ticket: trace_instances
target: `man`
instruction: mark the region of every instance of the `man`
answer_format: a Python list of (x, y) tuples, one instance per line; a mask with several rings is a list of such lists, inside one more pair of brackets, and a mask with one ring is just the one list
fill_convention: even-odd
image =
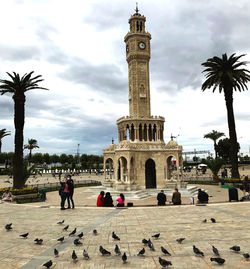
[(70, 202), (71, 200), (72, 207), (73, 210), (74, 208), (74, 203), (73, 199), (74, 189), (74, 182), (72, 178), (71, 179), (71, 175), (68, 175), (67, 180), (68, 188), (69, 192), (67, 198), (68, 205), (68, 209), (72, 208), (70, 207)]
[(208, 195), (205, 191), (203, 191), (200, 189), (198, 189), (198, 201), (196, 202), (201, 203), (208, 203), (209, 196)]
[(181, 205), (181, 194), (176, 187), (175, 189), (172, 196), (172, 203), (175, 205)]
[(165, 205), (167, 199), (165, 193), (164, 195), (164, 190), (160, 190), (162, 191), (159, 193), (158, 192), (157, 199), (158, 201), (158, 205)]

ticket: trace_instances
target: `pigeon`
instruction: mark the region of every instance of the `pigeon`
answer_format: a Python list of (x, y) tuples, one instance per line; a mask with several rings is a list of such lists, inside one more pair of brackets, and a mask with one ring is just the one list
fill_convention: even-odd
[(99, 247), (99, 251), (100, 251), (102, 255), (111, 255), (111, 252), (108, 251), (101, 246)]
[(59, 256), (59, 252), (55, 247), (54, 252), (55, 257), (58, 257)]
[(124, 264), (125, 263), (127, 262), (127, 256), (125, 252), (124, 253), (122, 256), (122, 260)]
[(249, 259), (250, 257), (249, 253), (243, 253), (243, 257), (246, 259)]
[(35, 244), (40, 245), (43, 243), (43, 239), (39, 239), (37, 238), (34, 240)]
[(154, 246), (150, 239), (148, 241), (148, 247), (149, 247), (151, 251), (155, 251)]
[(80, 239), (83, 237), (83, 232), (81, 232), (81, 233), (77, 235)]
[(166, 261), (168, 260), (162, 259), (160, 256), (159, 258), (159, 262), (162, 267), (168, 267), (166, 266), (172, 265), (171, 261)]
[(148, 240), (144, 239), (142, 239), (142, 243), (145, 245), (149, 244), (148, 243)]
[(26, 233), (24, 234), (18, 235), (24, 238), (27, 238), (29, 234), (30, 233)]
[(72, 255), (72, 259), (75, 263), (76, 262), (78, 257), (77, 256), (75, 252), (75, 250), (73, 250)]
[(10, 224), (6, 224), (5, 227), (5, 228), (7, 231), (12, 230), (12, 226), (11, 228), (12, 224), (13, 223), (8, 223)]
[(68, 225), (64, 227), (63, 230), (63, 231), (67, 231), (67, 230), (69, 227), (69, 225)]
[(196, 255), (200, 256), (204, 256), (204, 253), (197, 248), (196, 249), (195, 245), (193, 245), (193, 251)]
[(94, 236), (95, 235), (97, 235), (97, 230), (95, 228), (93, 231)]
[(213, 218), (210, 219), (212, 223), (216, 223), (216, 220)]
[(76, 232), (76, 228), (68, 235), (70, 236), (74, 235)]
[(120, 238), (116, 235), (114, 231), (112, 233), (112, 238), (115, 240), (120, 240)]
[(50, 260), (42, 265), (44, 266), (42, 267), (50, 268), (51, 267), (53, 263), (52, 260)]
[(151, 237), (155, 237), (153, 238), (158, 239), (160, 235), (160, 233), (154, 235)]
[(240, 250), (240, 246), (234, 246), (230, 248), (232, 250), (236, 252), (239, 252)]
[(161, 250), (163, 254), (171, 256), (171, 255), (165, 248), (161, 246)]
[(211, 263), (213, 261), (214, 261), (221, 265), (224, 264), (225, 260), (225, 259), (218, 257), (216, 258), (210, 258)]
[(82, 241), (81, 243), (79, 238), (78, 238), (76, 239), (75, 239), (73, 243), (75, 243), (73, 244), (77, 246), (82, 245)]
[(207, 219), (204, 219), (202, 222), (202, 223), (206, 223), (207, 221)]
[(64, 220), (57, 222), (57, 224), (62, 225), (64, 222)]
[(57, 239), (57, 241), (62, 242), (64, 241), (64, 237), (61, 237)]
[(212, 246), (213, 253), (218, 256), (220, 256), (218, 249), (216, 247)]
[(90, 258), (86, 250), (84, 248), (83, 253), (84, 260), (85, 259), (89, 259)]
[(186, 239), (184, 238), (180, 238), (178, 239), (175, 240), (180, 244)]
[(141, 256), (145, 254), (145, 248), (144, 248), (142, 249), (141, 249), (137, 255), (137, 256)]
[(116, 243), (115, 248), (114, 250), (117, 255), (121, 255), (121, 253), (118, 245)]

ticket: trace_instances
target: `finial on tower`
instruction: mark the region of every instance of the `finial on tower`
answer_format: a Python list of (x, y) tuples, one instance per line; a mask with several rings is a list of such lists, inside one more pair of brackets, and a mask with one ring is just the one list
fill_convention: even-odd
[(136, 7), (135, 12), (136, 10), (136, 15), (140, 14), (138, 13), (139, 11), (138, 6), (138, 2), (136, 2)]

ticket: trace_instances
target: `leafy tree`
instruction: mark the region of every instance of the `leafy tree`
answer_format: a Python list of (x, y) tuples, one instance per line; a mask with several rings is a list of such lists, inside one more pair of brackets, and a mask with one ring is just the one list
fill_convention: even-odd
[(239, 59), (244, 55), (236, 56), (233, 53), (228, 59), (227, 54), (223, 54), (222, 58), (216, 57), (210, 58), (205, 62), (201, 64), (206, 68), (202, 71), (206, 73), (206, 79), (202, 86), (202, 91), (212, 88), (213, 93), (218, 87), (220, 94), (223, 90), (225, 99), (227, 111), (227, 118), (228, 122), (229, 134), (231, 144), (231, 148), (230, 157), (232, 168), (232, 178), (238, 178), (240, 177), (238, 169), (238, 157), (237, 136), (236, 132), (234, 115), (233, 104), (233, 90), (237, 91), (238, 89), (241, 93), (241, 90), (247, 90), (247, 84), (250, 80), (250, 73), (247, 69), (241, 68), (247, 64), (247, 62), (240, 62)]
[(205, 134), (204, 137), (205, 138), (213, 140), (214, 144), (215, 156), (215, 158), (219, 157), (217, 155), (217, 146), (216, 141), (223, 136), (225, 136), (225, 134), (221, 132), (218, 132), (214, 130), (212, 130), (212, 132)]
[(43, 164), (43, 159), (44, 161), (43, 154), (41, 153), (37, 153), (33, 154), (30, 160), (32, 163), (37, 164)]
[[(231, 143), (230, 139), (227, 138), (219, 140), (217, 147), (217, 151), (219, 156), (220, 157), (226, 160), (226, 161), (230, 160), (231, 153), (232, 147), (231, 148)], [(237, 153), (240, 149), (240, 146), (238, 142), (237, 145)]]
[(60, 157), (58, 155), (54, 154), (51, 156), (50, 157), (50, 163), (56, 163), (60, 161)]
[(68, 162), (68, 156), (65, 154), (61, 154), (60, 156), (60, 160), (59, 160), (62, 165), (63, 163), (63, 165)]
[(3, 138), (11, 134), (8, 130), (7, 132), (5, 128), (4, 129), (0, 129), (0, 152), (1, 154), (2, 142), (2, 138)]
[(41, 89), (48, 90), (45, 88), (37, 86), (39, 82), (43, 81), (40, 75), (32, 77), (33, 71), (21, 77), (18, 73), (13, 72), (13, 74), (7, 73), (11, 80), (4, 80), (0, 79), (0, 91), (1, 95), (6, 94), (4, 93), (9, 93), (13, 94), (14, 106), (14, 114), (15, 136), (15, 153), (13, 163), (13, 188), (22, 188), (25, 184), (23, 168), (23, 133), (25, 117), (25, 102), (26, 100), (25, 93), (30, 90), (37, 89)]
[(43, 163), (50, 164), (51, 163), (50, 160), (50, 155), (48, 153), (44, 153), (46, 154), (43, 154)]
[(208, 160), (204, 163), (206, 163), (208, 168), (212, 171), (213, 175), (213, 179), (216, 181), (218, 181), (218, 173), (224, 163), (224, 160), (219, 158), (211, 160)]
[(32, 150), (36, 148), (40, 148), (39, 147), (37, 144), (37, 140), (33, 139), (28, 139), (28, 144), (24, 146), (24, 149), (28, 149), (29, 151), (29, 160), (31, 160), (32, 154)]

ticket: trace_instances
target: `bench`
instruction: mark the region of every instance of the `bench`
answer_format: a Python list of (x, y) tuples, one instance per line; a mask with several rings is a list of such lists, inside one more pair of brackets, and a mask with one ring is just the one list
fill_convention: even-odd
[(34, 202), (38, 202), (42, 201), (41, 196), (42, 196), (38, 191), (37, 193), (33, 193), (20, 195), (13, 195), (14, 201), (16, 201), (16, 203), (25, 203)]

